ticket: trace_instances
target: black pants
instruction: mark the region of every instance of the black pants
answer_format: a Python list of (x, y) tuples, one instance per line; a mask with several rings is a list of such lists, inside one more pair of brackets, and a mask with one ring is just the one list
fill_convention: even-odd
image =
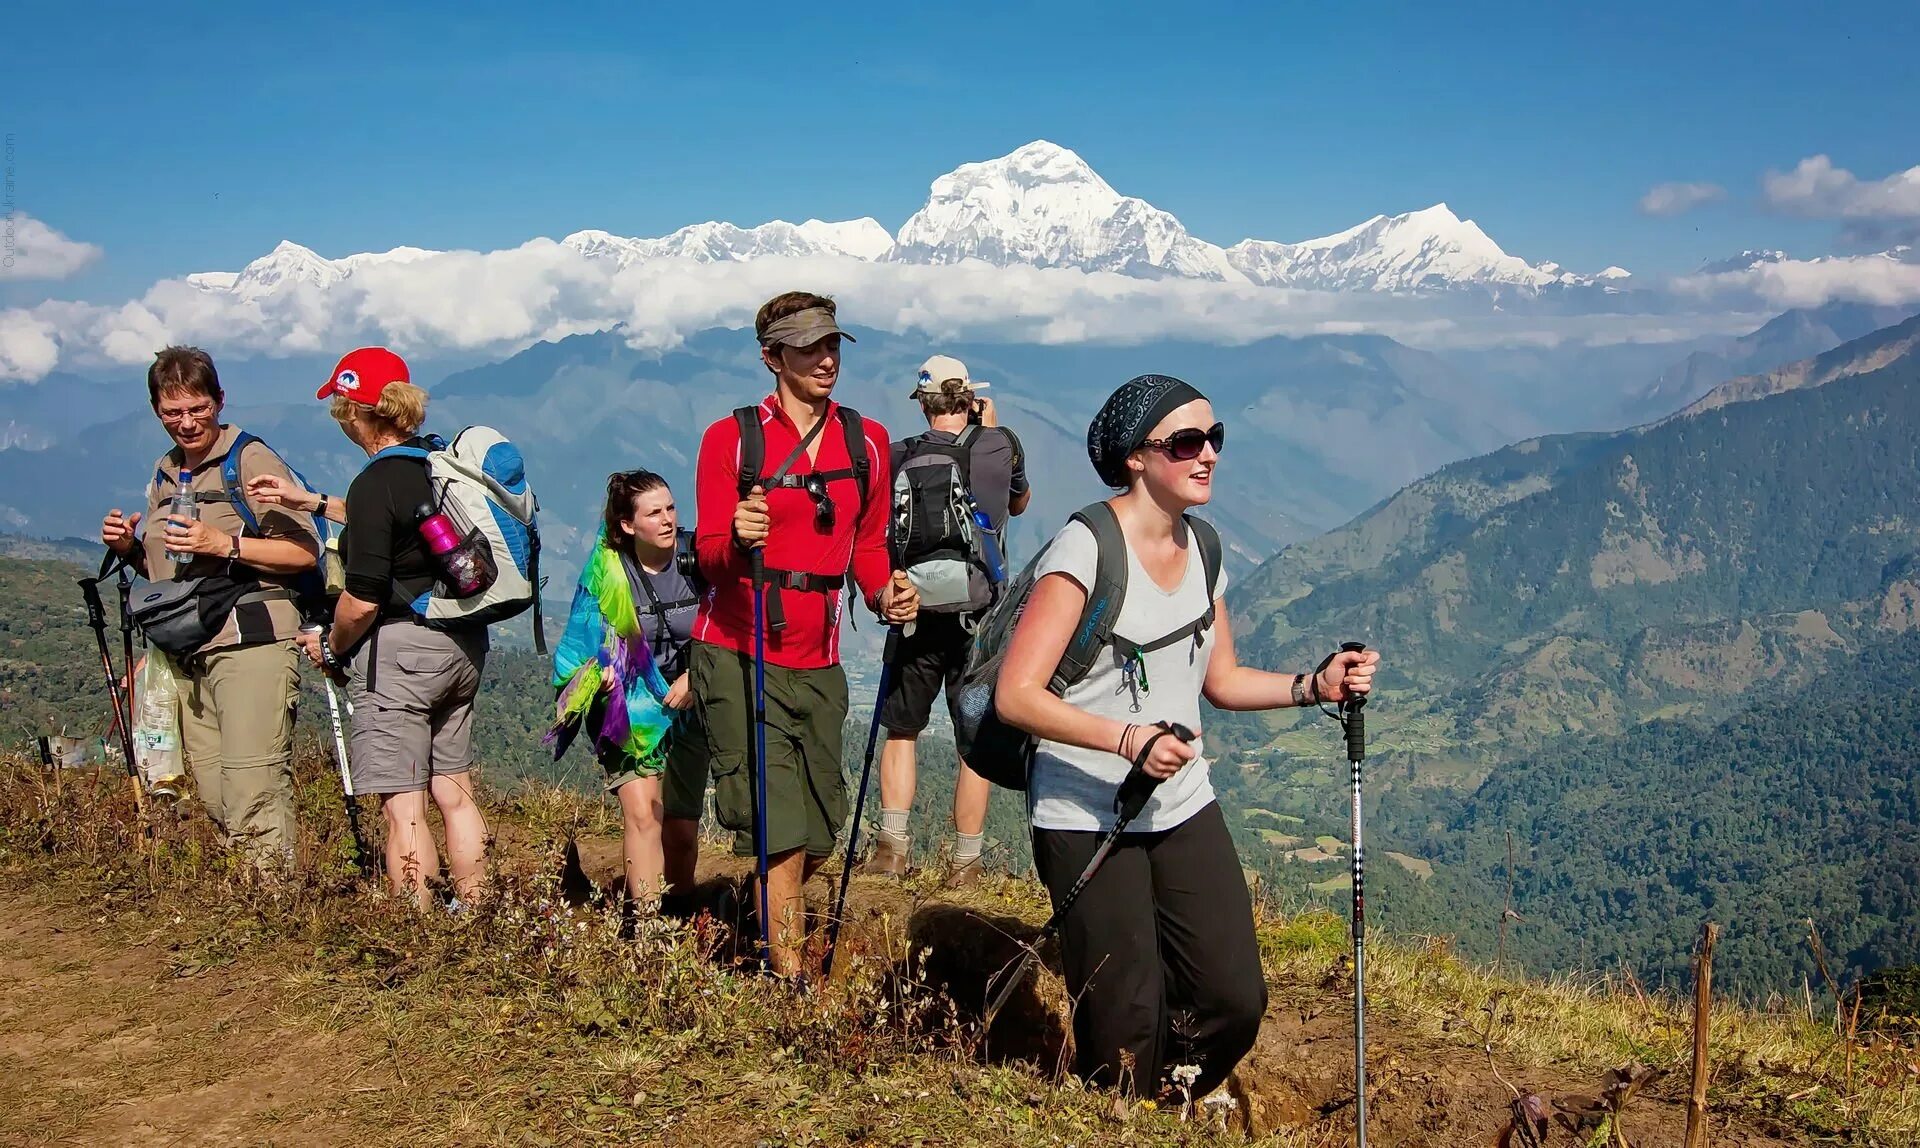
[[(1170, 831), (1124, 834), (1066, 917), (1061, 936), (1065, 978), (1073, 999), (1077, 1073), (1091, 1085), (1117, 1087), (1151, 1098), (1173, 1067), (1192, 1064), (1200, 1069), (1193, 1096), (1210, 1092), (1254, 1045), (1267, 1001), (1246, 882), (1217, 802)], [(1091, 858), (1103, 833), (1034, 829), (1035, 864), (1057, 907)]]

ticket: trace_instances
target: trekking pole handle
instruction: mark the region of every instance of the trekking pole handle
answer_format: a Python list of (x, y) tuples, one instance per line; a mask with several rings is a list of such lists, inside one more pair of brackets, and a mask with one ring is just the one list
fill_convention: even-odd
[(1162, 737), (1171, 735), (1186, 743), (1194, 741), (1197, 735), (1189, 728), (1179, 722), (1157, 723), (1159, 728), (1142, 746), (1135, 758), (1129, 773), (1120, 786), (1116, 799), (1116, 811), (1121, 825), (1137, 817), (1162, 780), (1147, 773), (1143, 767), (1153, 743)]
[[(1347, 753), (1350, 762), (1362, 761), (1365, 756), (1365, 723), (1363, 710), (1367, 700), (1365, 694), (1357, 694), (1341, 702), (1341, 706)], [(1363, 652), (1366, 648), (1363, 643), (1349, 641), (1341, 645), (1340, 652)]]

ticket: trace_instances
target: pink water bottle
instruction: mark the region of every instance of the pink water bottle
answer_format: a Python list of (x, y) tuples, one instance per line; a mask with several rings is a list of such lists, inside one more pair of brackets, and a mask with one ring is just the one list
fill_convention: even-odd
[(431, 504), (422, 504), (416, 511), (417, 528), (426, 547), (434, 557), (455, 597), (464, 598), (483, 592), (493, 583), (493, 572), (477, 546), (468, 544), (448, 515), (435, 509)]

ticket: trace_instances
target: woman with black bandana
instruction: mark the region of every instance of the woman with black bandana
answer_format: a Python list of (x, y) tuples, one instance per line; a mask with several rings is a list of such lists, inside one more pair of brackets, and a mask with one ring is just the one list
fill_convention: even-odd
[(1113, 632), (1148, 637), (1212, 610), (1211, 624), (1191, 627), (1192, 640), (1119, 646), (1059, 697), (1047, 689), (1094, 583), (1099, 551), (1093, 530), (1076, 520), (1056, 534), (1036, 570), (1036, 582), (1007, 650), (995, 695), (999, 716), (1037, 739), (1029, 790), (1035, 862), (1057, 908), (1114, 822), (1115, 793), (1135, 762), (1157, 783), (1154, 794), (1068, 912), (1061, 929), (1063, 964), (1074, 1013), (1077, 1072), (1089, 1082), (1152, 1097), (1175, 1066), (1194, 1065), (1193, 1096), (1203, 1095), (1219, 1084), (1254, 1043), (1267, 998), (1242, 869), (1211, 786), (1203, 737), (1188, 742), (1163, 734), (1163, 723), (1201, 731), (1200, 698), (1224, 710), (1258, 710), (1336, 701), (1368, 691), (1379, 655), (1371, 651), (1337, 653), (1313, 674), (1272, 673), (1238, 665), (1223, 597), (1228, 579), (1220, 572), (1210, 586), (1188, 510), (1208, 503), (1226, 431), (1199, 390), (1176, 378), (1148, 374), (1129, 381), (1110, 396), (1088, 429), (1089, 456), (1101, 480), (1120, 493), (1106, 501), (1125, 543), (1128, 578)]

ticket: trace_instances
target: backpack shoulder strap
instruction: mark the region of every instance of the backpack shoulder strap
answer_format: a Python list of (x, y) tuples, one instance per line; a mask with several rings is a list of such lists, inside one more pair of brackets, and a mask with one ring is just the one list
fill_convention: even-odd
[(245, 532), (257, 536), (261, 530), (258, 520), (245, 498), (240, 469), (241, 457), (246, 447), (254, 443), (266, 446), (264, 442), (249, 432), (240, 430), (221, 464), (221, 474), (224, 493), (227, 499), (244, 524)]
[(1215, 602), (1218, 596), (1218, 588), (1223, 559), (1222, 543), (1217, 530), (1210, 522), (1189, 514), (1183, 514), (1191, 535), (1198, 545), (1206, 580), (1207, 596), (1207, 605), (1205, 613), (1199, 623), (1201, 630), (1210, 629), (1216, 620)]
[(1094, 536), (1097, 554), (1095, 575), (1078, 623), (1050, 683), (1057, 694), (1086, 677), (1101, 651), (1112, 644), (1115, 624), (1126, 595), (1128, 576), (1126, 543), (1116, 516), (1107, 502), (1096, 502), (1074, 513), (1070, 518), (1087, 526)]
[(842, 423), (852, 471), (858, 485), (860, 497), (860, 517), (864, 517), (869, 500), (871, 480), (871, 461), (867, 445), (864, 420), (858, 411), (843, 405), (837, 408)]
[(1210, 522), (1187, 513), (1184, 517), (1193, 537), (1196, 541), (1202, 558), (1210, 607), (1213, 601), (1218, 595), (1217, 589), (1223, 561), (1223, 547), (1217, 530)]
[(739, 462), (737, 482), (738, 496), (743, 499), (759, 481), (764, 464), (765, 448), (764, 430), (760, 422), (758, 406), (736, 408), (733, 412), (739, 435)]

